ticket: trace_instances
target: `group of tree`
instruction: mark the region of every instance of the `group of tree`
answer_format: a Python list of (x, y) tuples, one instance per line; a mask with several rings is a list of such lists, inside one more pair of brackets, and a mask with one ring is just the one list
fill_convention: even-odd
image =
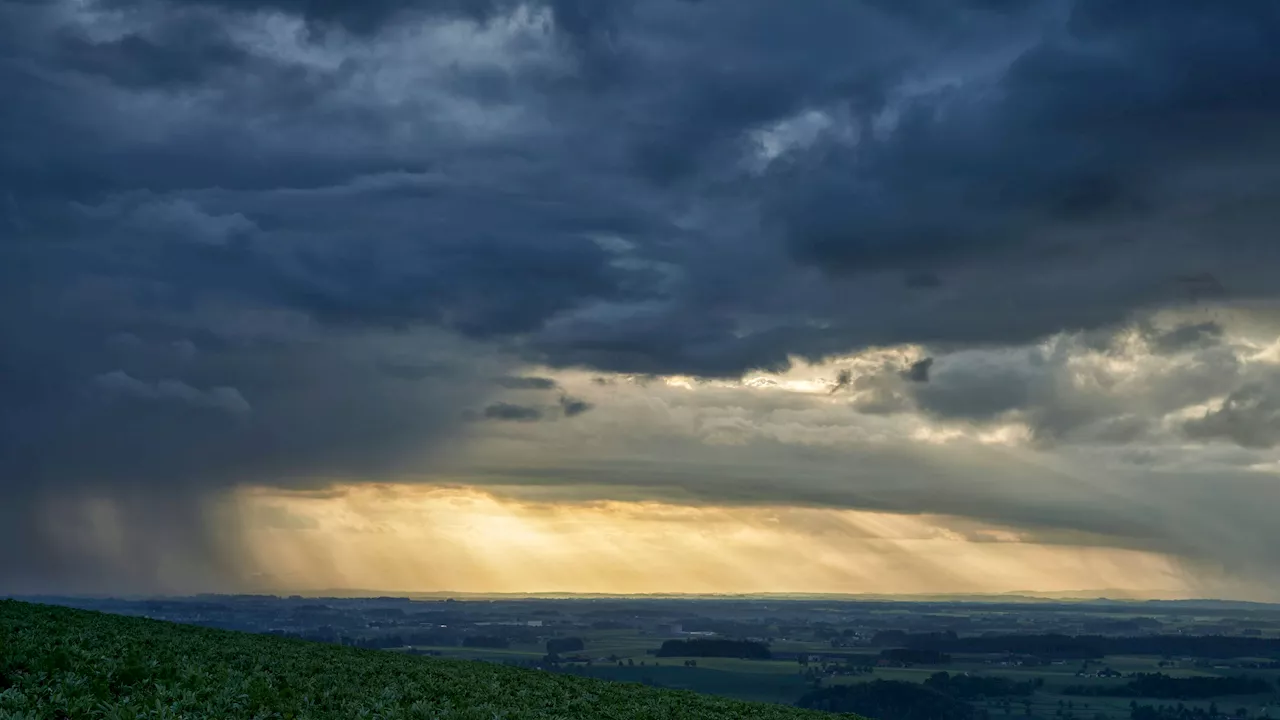
[[(854, 713), (866, 717), (896, 720), (982, 720), (988, 713), (972, 705), (972, 701), (993, 701), (1009, 698), (1023, 698), (1029, 710), (1030, 696), (1045, 683), (1040, 677), (1019, 682), (1008, 678), (949, 673), (944, 671), (935, 673), (922, 683), (882, 680), (818, 688), (806, 693), (796, 704), (801, 707), (836, 712)], [(1006, 699), (1004, 703), (1006, 714), (1012, 709)]]
[(541, 661), (544, 666), (551, 667), (556, 667), (562, 665), (573, 665), (577, 664), (590, 666), (594, 663), (590, 657), (583, 655), (561, 655), (552, 653), (544, 656)]
[(1095, 659), (1111, 655), (1152, 655), (1164, 657), (1183, 656), (1214, 658), (1254, 657), (1261, 658), (1280, 657), (1280, 638), (1268, 637), (1161, 635), (1115, 637), (1091, 635), (1076, 636), (1056, 634), (1028, 635), (1000, 635), (960, 637), (950, 632), (924, 633), (905, 633), (898, 631), (883, 631), (875, 636), (872, 642), (881, 646), (926, 649), (944, 653), (1013, 654), (1066, 659)]
[(546, 641), (546, 652), (551, 655), (559, 655), (572, 652), (579, 652), (585, 650), (585, 644), (582, 638), (576, 637), (566, 637), (562, 638), (551, 638)]
[(1238, 708), (1233, 713), (1227, 714), (1220, 711), (1212, 702), (1208, 708), (1198, 707), (1189, 707), (1179, 703), (1175, 705), (1140, 705), (1135, 702), (1130, 702), (1130, 720), (1220, 720), (1224, 717), (1239, 719), (1249, 718), (1248, 708)]
[(972, 705), (924, 684), (903, 681), (875, 680), (875, 681), (825, 687), (809, 691), (796, 703), (798, 707), (840, 713), (855, 713), (865, 717), (898, 720), (977, 720), (979, 713)]
[(846, 676), (869, 675), (875, 673), (875, 666), (853, 662), (821, 661), (812, 664), (805, 658), (801, 658), (800, 665), (804, 668), (803, 673), (837, 676)]
[(365, 637), (351, 637), (332, 630), (318, 629), (302, 633), (280, 632), (268, 633), (274, 635), (297, 638), (315, 642), (332, 643), (370, 649), (386, 649), (416, 646), (457, 646), (465, 640), (461, 634), (453, 632), (426, 632), (378, 634)]
[(473, 648), (496, 649), (506, 649), (510, 647), (511, 643), (509, 638), (498, 636), (465, 636), (462, 642), (462, 647)]
[(714, 657), (767, 660), (771, 658), (771, 652), (766, 644), (754, 641), (713, 638), (698, 638), (686, 640), (666, 640), (655, 654), (659, 657)]
[(959, 674), (953, 675), (944, 671), (933, 674), (923, 682), (925, 686), (947, 694), (959, 700), (976, 700), (1003, 697), (1026, 697), (1031, 695), (1045, 683), (1041, 677), (1023, 681), (1016, 681), (1006, 677), (1000, 677)]
[(1128, 682), (1117, 685), (1077, 685), (1064, 688), (1064, 694), (1082, 696), (1133, 697), (1186, 700), (1204, 699), (1225, 696), (1270, 693), (1276, 688), (1266, 680), (1258, 677), (1242, 676), (1206, 676), (1174, 677), (1161, 673), (1139, 673), (1131, 676)]
[(893, 648), (884, 650), (880, 654), (881, 659), (890, 662), (911, 665), (919, 664), (926, 665), (949, 664), (952, 659), (950, 655), (930, 649), (912, 648)]
[[(759, 624), (755, 623), (742, 622), (725, 618), (695, 617), (676, 618), (675, 622), (686, 632), (710, 632), (721, 636), (736, 637), (749, 637), (767, 634), (766, 629)], [(808, 630), (803, 625), (798, 631)]]
[(934, 643), (941, 644), (956, 641), (959, 636), (953, 631), (910, 633), (904, 630), (893, 629), (876, 632), (871, 639), (871, 645), (879, 647), (925, 647)]

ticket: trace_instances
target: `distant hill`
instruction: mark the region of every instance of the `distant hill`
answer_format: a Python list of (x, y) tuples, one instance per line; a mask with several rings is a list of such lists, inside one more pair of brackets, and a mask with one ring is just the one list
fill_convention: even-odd
[(829, 720), (832, 715), (781, 706), (741, 702), (721, 698), (468, 661), (449, 661), (213, 629), (0, 599), (0, 717), (61, 718), (163, 717), (184, 718), (306, 718), (317, 720), (374, 717), (389, 720), (538, 720), (704, 720), (752, 718), (762, 720)]
[(1121, 589), (1085, 589), (1074, 591), (1020, 591), (993, 593), (941, 593), (919, 594), (845, 593), (729, 593), (725, 594), (691, 593), (651, 593), (647, 594), (550, 592), (496, 593), (441, 591), (428, 592), (357, 589), (325, 589), (301, 591), (277, 591), (272, 594), (279, 596), (295, 595), (312, 598), (358, 598), (393, 597), (417, 600), (515, 600), (524, 599), (579, 600), (645, 599), (658, 600), (787, 600), (794, 601), (992, 604), (1145, 604), (1211, 608), (1263, 608), (1280, 606), (1276, 603), (1204, 598), (1185, 599), (1172, 591), (1151, 591), (1142, 593)]
[(576, 600), (581, 601), (636, 600), (717, 601), (798, 601), (817, 602), (1006, 605), (1051, 607), (1056, 605), (1095, 606), (1142, 606), (1173, 609), (1246, 610), (1279, 608), (1280, 603), (1202, 598), (1180, 598), (1173, 592), (1156, 592), (1141, 594), (1119, 589), (1102, 589), (1056, 592), (1021, 591), (998, 593), (881, 594), (797, 593), (684, 594), (676, 593), (627, 594), (552, 592), (498, 593), (462, 592), (404, 592), (357, 589), (326, 589), (302, 591), (279, 591), (257, 595), (233, 595), (203, 594), (190, 596), (14, 595), (0, 593), (0, 597), (34, 602), (59, 604), (66, 599), (115, 597), (135, 600), (152, 599), (214, 599), (230, 597), (303, 597), (311, 599), (394, 599), (424, 601), (446, 601)]

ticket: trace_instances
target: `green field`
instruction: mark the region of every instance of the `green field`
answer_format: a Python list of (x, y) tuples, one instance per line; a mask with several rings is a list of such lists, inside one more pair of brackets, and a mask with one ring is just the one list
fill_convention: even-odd
[(549, 719), (680, 720), (757, 718), (761, 720), (818, 720), (837, 716), (678, 691), (457, 660), (436, 659), (195, 627), (137, 618), (0, 600), (0, 720), (164, 720), (249, 717), (258, 720), (348, 719), (483, 720)]
[[(870, 675), (810, 674), (820, 669), (790, 660), (660, 657), (653, 654), (667, 637), (639, 630), (571, 629), (550, 632), (552, 637), (581, 636), (586, 649), (571, 654), (584, 661), (563, 662), (553, 672), (525, 669), (544, 664), (547, 644), (527, 638), (504, 649), (450, 646), (414, 647), (440, 657), (406, 657), (405, 649), (363, 650), (12, 602), (0, 602), (0, 720), (20, 719), (237, 717), (254, 718), (429, 718), (433, 720), (536, 718), (823, 718), (787, 707), (815, 688), (887, 680), (922, 683), (938, 671), (1041, 682), (1030, 697), (969, 698), (982, 718), (1020, 720), (1130, 720), (1130, 703), (1173, 706), (1174, 702), (1143, 698), (1066, 695), (1070, 685), (1122, 685), (1126, 680), (1077, 676), (1080, 660), (1032, 667), (1000, 664), (1001, 657), (957, 654), (945, 665), (876, 668)], [(1123, 674), (1160, 672), (1172, 676), (1256, 676), (1280, 682), (1280, 670), (1215, 667), (1216, 662), (1180, 660), (1176, 667), (1162, 666), (1159, 657), (1114, 655), (1090, 663), (1091, 672), (1107, 666)], [(1280, 692), (1184, 701), (1187, 708), (1219, 707), (1221, 717), (1280, 718)], [(779, 639), (770, 645), (775, 652), (832, 653), (828, 642)], [(870, 664), (879, 650), (868, 647), (854, 651)], [(746, 705), (734, 701), (770, 702), (775, 705)]]
[[(1130, 716), (1130, 701), (1147, 705), (1176, 704), (1180, 701), (1132, 697), (1093, 697), (1065, 695), (1062, 690), (1071, 685), (1119, 685), (1123, 680), (1076, 677), (1077, 664), (1025, 668), (993, 666), (961, 656), (946, 666), (903, 668), (878, 668), (873, 676), (827, 679), (826, 684), (841, 684), (879, 679), (924, 682), (930, 675), (943, 669), (953, 674), (967, 672), (975, 675), (1007, 677), (1018, 682), (1040, 678), (1045, 686), (1028, 698), (993, 699), (974, 703), (990, 712), (991, 718), (1073, 718), (1077, 720), (1127, 720)], [(1142, 672), (1151, 673), (1158, 672), (1177, 677), (1202, 675), (1221, 676), (1247, 674), (1265, 678), (1273, 682), (1280, 680), (1280, 672), (1273, 670), (1221, 670), (1186, 668), (1161, 668), (1157, 665), (1159, 658), (1144, 656), (1113, 656), (1095, 662), (1095, 666), (1107, 666), (1123, 673)], [(1181, 703), (1189, 708), (1208, 708), (1214, 704), (1224, 710), (1246, 709), (1250, 717), (1280, 717), (1276, 710), (1280, 698), (1275, 695), (1218, 696), (1210, 700), (1188, 700)]]
[[(684, 667), (685, 658), (660, 658), (651, 654), (666, 638), (628, 630), (586, 631), (577, 634), (585, 640), (586, 650), (578, 654), (593, 658), (592, 666), (574, 665), (575, 674), (687, 690), (744, 700), (791, 704), (812, 688), (811, 679), (804, 676), (804, 668), (792, 660), (743, 660), (724, 658), (696, 658), (697, 667)], [(1163, 701), (1147, 698), (1070, 696), (1063, 692), (1070, 685), (1120, 685), (1122, 680), (1076, 676), (1080, 661), (1034, 667), (1020, 667), (988, 663), (980, 656), (957, 656), (947, 666), (877, 667), (871, 675), (822, 677), (821, 684), (827, 686), (886, 680), (898, 680), (921, 683), (938, 671), (1005, 677), (1017, 681), (1040, 679), (1045, 684), (1030, 697), (973, 701), (993, 718), (1088, 720), (1129, 720), (1131, 701), (1158, 706)], [(1280, 670), (1233, 670), (1198, 667), (1160, 667), (1155, 656), (1112, 656), (1093, 663), (1093, 670), (1106, 666), (1125, 674), (1159, 672), (1175, 677), (1249, 674), (1280, 682)], [(537, 662), (546, 652), (542, 644), (523, 644), (504, 650), (450, 647), (425, 648), (444, 656), (504, 662)], [(1215, 698), (1212, 702), (1224, 710), (1246, 709), (1251, 718), (1280, 717), (1280, 695), (1253, 695)], [(832, 653), (828, 643), (798, 640), (778, 640), (769, 646), (776, 652)], [(1188, 708), (1209, 708), (1210, 701), (1184, 701)], [(623, 666), (600, 660), (611, 657), (621, 659)], [(875, 654), (869, 647), (861, 652)]]
[[(582, 634), (586, 642), (586, 650), (580, 653), (596, 660), (590, 667), (575, 663), (573, 672), (583, 676), (613, 681), (639, 683), (671, 689), (688, 690), (747, 701), (792, 704), (809, 689), (797, 663), (789, 661), (748, 660), (728, 658), (696, 658), (697, 667), (685, 667), (686, 658), (659, 658), (649, 653), (661, 644), (663, 639), (638, 635), (632, 631), (597, 631)], [(546, 655), (545, 646), (517, 644), (508, 649), (418, 646), (414, 649), (437, 653), (443, 657), (479, 660), (508, 664), (538, 661)], [(600, 661), (615, 656), (619, 661)]]

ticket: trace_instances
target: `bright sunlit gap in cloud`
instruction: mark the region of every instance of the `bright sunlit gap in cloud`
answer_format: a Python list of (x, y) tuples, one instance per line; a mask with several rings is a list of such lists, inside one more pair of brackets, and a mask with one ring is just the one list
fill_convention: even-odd
[(376, 588), (405, 591), (641, 593), (810, 593), (1067, 592), (1093, 587), (1151, 593), (1180, 590), (1177, 564), (1155, 554), (1095, 547), (1052, 546), (1022, 541), (1018, 532), (940, 517), (781, 507), (691, 507), (658, 503), (620, 502), (542, 504), (509, 500), (477, 490), (402, 486), (348, 486), (326, 498), (266, 491), (243, 492), (239, 500), (254, 561), (277, 587), (303, 591)]

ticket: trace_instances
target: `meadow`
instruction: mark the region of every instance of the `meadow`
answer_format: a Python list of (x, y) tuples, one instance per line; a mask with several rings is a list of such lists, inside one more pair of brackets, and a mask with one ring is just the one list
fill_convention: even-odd
[[(591, 666), (574, 665), (572, 671), (578, 675), (689, 690), (743, 700), (791, 704), (814, 686), (805, 674), (806, 668), (793, 660), (745, 660), (725, 658), (696, 658), (696, 667), (685, 667), (683, 658), (657, 658), (651, 652), (662, 643), (662, 638), (625, 630), (580, 632), (587, 646), (582, 655), (597, 659)], [(885, 680), (897, 680), (921, 683), (940, 670), (984, 676), (1005, 677), (1015, 681), (1041, 680), (1043, 685), (1028, 698), (995, 698), (973, 701), (976, 706), (987, 711), (991, 717), (1081, 720), (1129, 720), (1131, 700), (1143, 704), (1160, 704), (1157, 699), (1130, 697), (1080, 697), (1064, 692), (1070, 686), (1120, 684), (1123, 680), (1076, 676), (1080, 661), (1033, 667), (1022, 667), (989, 662), (986, 657), (958, 655), (949, 664), (908, 667), (878, 667), (869, 675), (822, 677), (822, 687)], [(1161, 667), (1156, 656), (1110, 656), (1092, 664), (1095, 671), (1104, 666), (1125, 674), (1160, 672), (1174, 677), (1254, 675), (1280, 684), (1280, 670), (1241, 670), (1191, 666)], [(1226, 713), (1244, 709), (1250, 718), (1280, 717), (1280, 694), (1265, 694), (1184, 701), (1185, 707), (1209, 709), (1214, 704)], [(541, 644), (514, 644), (507, 650), (449, 647), (418, 647), (448, 657), (464, 657), (502, 663), (537, 662), (546, 652)], [(781, 640), (770, 645), (775, 652), (828, 654), (832, 650), (827, 643)], [(613, 662), (599, 662), (599, 658), (617, 657)]]
[(509, 667), (493, 663), (431, 658), (175, 624), (166, 622), (0, 599), (0, 720), (169, 720), (217, 718), (251, 718), (255, 720), (313, 720), (365, 718), (383, 720), (725, 720), (745, 718), (764, 720), (816, 720), (846, 717), (673, 690)]

